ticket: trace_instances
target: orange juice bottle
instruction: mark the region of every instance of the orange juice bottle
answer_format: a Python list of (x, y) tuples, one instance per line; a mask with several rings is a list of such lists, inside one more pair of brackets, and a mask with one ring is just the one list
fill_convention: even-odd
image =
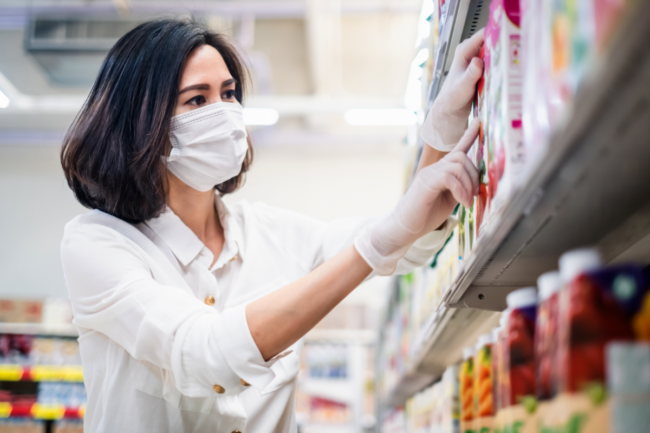
[(474, 411), (474, 360), (475, 350), (472, 346), (464, 349), (463, 356), (463, 361), (460, 368), (459, 377), (461, 411), (460, 430), (461, 433), (474, 433), (474, 420), (475, 416)]
[(474, 360), (474, 431), (482, 433), (489, 433), (493, 431), (494, 406), (493, 391), (493, 381), (492, 358), (494, 342), (492, 334), (486, 334), (479, 337), (476, 354)]

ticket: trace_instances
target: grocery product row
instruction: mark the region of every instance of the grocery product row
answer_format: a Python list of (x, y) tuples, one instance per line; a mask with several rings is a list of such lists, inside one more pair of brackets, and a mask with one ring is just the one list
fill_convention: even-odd
[(566, 253), (559, 260), (559, 271), (551, 271), (540, 276), (537, 287), (522, 288), (509, 294), (507, 298), (508, 307), (503, 313), (498, 327), (479, 337), (475, 345), (465, 348), (462, 363), (448, 367), (440, 381), (418, 393), (407, 401), (405, 408), (392, 410), (382, 420), (383, 432), (498, 432), (515, 431), (536, 432), (559, 431), (586, 432), (647, 432), (650, 425), (650, 268), (634, 264), (603, 265), (602, 256), (594, 249), (578, 249)]
[(44, 337), (27, 334), (0, 334), (0, 371), (3, 365), (32, 366), (46, 365), (49, 366), (80, 366), (81, 362), (78, 342), (72, 338), (50, 337)]
[(66, 418), (83, 418), (87, 398), (84, 383), (56, 382), (45, 382), (29, 384), (18, 382), (6, 382), (0, 385), (0, 418), (12, 418), (23, 417), (50, 420), (54, 420)]
[(296, 396), (296, 419), (301, 431), (306, 432), (338, 431), (345, 432), (362, 432), (374, 427), (374, 388), (372, 384), (374, 359), (369, 353), (371, 349), (369, 345), (356, 342), (346, 342), (342, 339), (333, 339), (331, 335), (326, 339), (306, 342), (303, 352)]

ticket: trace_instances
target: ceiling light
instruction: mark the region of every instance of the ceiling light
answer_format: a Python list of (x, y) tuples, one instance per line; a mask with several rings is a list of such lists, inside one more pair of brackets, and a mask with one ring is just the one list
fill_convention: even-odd
[(271, 125), (276, 124), (279, 118), (279, 114), (277, 110), (268, 108), (243, 108), (243, 117), (245, 125)]
[(0, 108), (6, 108), (9, 104), (10, 101), (8, 97), (1, 91), (0, 92)]
[(359, 126), (406, 126), (416, 124), (417, 117), (414, 112), (406, 109), (351, 109), (345, 112), (344, 117), (345, 121), (350, 125)]

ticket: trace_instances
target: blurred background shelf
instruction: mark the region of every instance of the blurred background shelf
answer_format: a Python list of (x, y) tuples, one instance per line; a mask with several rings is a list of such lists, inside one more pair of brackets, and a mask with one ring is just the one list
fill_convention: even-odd
[(0, 381), (17, 381), (40, 382), (48, 381), (53, 382), (83, 382), (83, 371), (81, 366), (52, 366), (44, 365), (34, 366), (8, 365), (0, 365)]
[(75, 326), (71, 324), (50, 325), (38, 323), (0, 323), (0, 334), (24, 334), (50, 336), (73, 337), (78, 337), (78, 332)]
[(44, 420), (79, 419), (84, 418), (85, 406), (74, 408), (67, 408), (62, 405), (54, 404), (40, 404), (38, 403), (30, 405), (13, 405), (9, 403), (0, 403), (0, 419), (5, 418), (30, 418)]

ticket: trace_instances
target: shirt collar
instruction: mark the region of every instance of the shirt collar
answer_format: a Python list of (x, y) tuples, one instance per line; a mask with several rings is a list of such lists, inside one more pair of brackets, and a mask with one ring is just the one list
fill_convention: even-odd
[[(179, 261), (186, 266), (196, 258), (205, 246), (189, 227), (187, 227), (177, 215), (167, 206), (165, 210), (159, 217), (151, 219), (146, 222), (150, 229), (155, 232), (170, 249)], [(224, 230), (224, 250), (234, 242), (236, 246), (235, 256), (238, 253), (243, 260), (244, 255), (244, 249), (241, 230), (238, 223), (218, 194), (215, 194), (215, 206)]]
[(237, 220), (232, 214), (222, 199), (218, 194), (215, 194), (215, 206), (224, 230), (225, 239), (226, 243), (232, 241), (236, 246), (237, 251), (241, 258), (244, 259), (244, 247), (243, 236), (240, 225)]

